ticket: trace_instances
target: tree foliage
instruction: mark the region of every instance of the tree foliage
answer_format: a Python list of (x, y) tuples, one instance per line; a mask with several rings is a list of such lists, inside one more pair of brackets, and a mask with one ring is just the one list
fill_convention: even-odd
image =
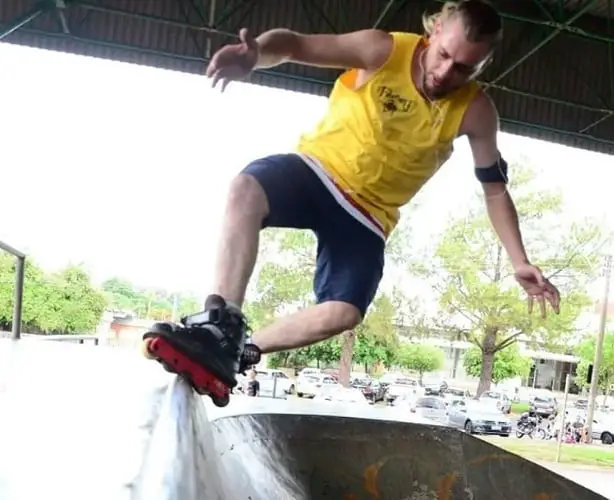
[[(498, 351), (494, 354), (492, 372), (492, 381), (497, 384), (507, 379), (518, 377), (528, 377), (533, 362), (530, 358), (521, 355), (517, 344), (512, 344), (506, 348)], [(482, 372), (483, 354), (479, 347), (475, 346), (467, 350), (464, 355), (463, 364), (465, 370), (468, 375), (479, 378)]]
[(394, 364), (397, 349), (399, 344), (398, 331), (395, 320), (397, 311), (392, 297), (384, 293), (379, 293), (368, 311), (364, 321), (355, 330), (356, 337), (353, 349), (354, 361), (364, 367), (365, 372), (369, 372), (371, 367), (381, 363), (388, 368)]
[[(22, 315), (23, 330), (29, 333), (84, 334), (93, 332), (98, 325), (106, 306), (106, 297), (92, 285), (88, 274), (82, 267), (71, 265), (58, 272), (46, 273), (29, 257), (26, 261), (24, 276), (24, 291)], [(15, 260), (12, 256), (2, 253), (0, 257), (0, 328), (9, 329), (12, 322), (14, 301)]]
[(396, 364), (404, 368), (419, 372), (420, 382), (424, 373), (440, 370), (443, 366), (444, 362), (444, 356), (443, 352), (440, 348), (426, 344), (416, 343), (403, 343), (398, 349), (396, 357)]
[[(258, 274), (250, 286), (245, 309), (253, 329), (262, 328), (282, 316), (314, 304), (313, 279), (315, 268), (316, 241), (313, 233), (306, 231), (270, 229), (262, 232)], [(338, 336), (326, 341), (300, 349), (269, 355), (269, 366), (303, 367), (310, 364), (324, 366), (339, 363), (344, 348), (344, 342), (350, 342), (354, 362), (362, 365), (367, 370), (379, 363), (389, 366), (393, 363), (395, 351), (398, 344), (397, 328), (398, 308), (401, 298), (397, 290), (390, 294), (379, 293), (367, 313), (364, 322), (356, 328), (352, 335)]]
[[(610, 332), (605, 334), (602, 352), (602, 358), (599, 371), (598, 386), (605, 394), (614, 384), (614, 333)], [(576, 351), (581, 359), (577, 367), (576, 374), (577, 375), (576, 382), (578, 386), (591, 386), (587, 379), (589, 365), (594, 364), (596, 344), (596, 336), (592, 335), (584, 340), (578, 347)]]
[(590, 302), (586, 292), (587, 286), (596, 276), (602, 260), (605, 238), (597, 224), (590, 220), (569, 223), (562, 218), (562, 197), (557, 193), (535, 189), (535, 174), (530, 168), (517, 164), (511, 166), (512, 180), (510, 191), (514, 199), (529, 256), (555, 284), (561, 290), (562, 306), (561, 315), (549, 314), (545, 320), (538, 314), (528, 315), (526, 297), (513, 278), (513, 272), (500, 242), (492, 228), (481, 195), (478, 203), (471, 206), (467, 215), (452, 220), (437, 245), (434, 260), (427, 266), (413, 266), (415, 270), (427, 278), (438, 296), (442, 312), (440, 322), (456, 335), (460, 334), (478, 347), (483, 358), (478, 394), (487, 389), (493, 379), (493, 356), (523, 338), (553, 350), (564, 350), (574, 336), (579, 315)]
[(172, 319), (178, 320), (184, 316), (201, 310), (203, 306), (193, 295), (182, 293), (174, 294), (162, 289), (140, 288), (133, 285), (128, 281), (115, 277), (105, 281), (102, 286), (107, 298), (110, 308), (132, 313), (139, 318), (163, 321), (168, 321)]

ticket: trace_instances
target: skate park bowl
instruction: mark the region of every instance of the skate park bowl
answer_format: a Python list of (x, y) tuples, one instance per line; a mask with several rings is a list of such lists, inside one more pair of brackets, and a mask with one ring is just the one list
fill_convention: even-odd
[(440, 426), (404, 421), (381, 409), (292, 400), (234, 397), (227, 408), (215, 408), (207, 399), (196, 395), (183, 381), (163, 371), (157, 363), (145, 360), (136, 352), (103, 346), (68, 344), (26, 339), (16, 341), (1, 339), (0, 344), (0, 500), (24, 500), (56, 497), (65, 500), (270, 500), (331, 499), (340, 500), (471, 499), (588, 500), (605, 498), (533, 463), (459, 431)]

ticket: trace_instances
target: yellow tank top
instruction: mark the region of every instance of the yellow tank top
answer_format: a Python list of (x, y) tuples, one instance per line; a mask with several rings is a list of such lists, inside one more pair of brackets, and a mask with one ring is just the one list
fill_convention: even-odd
[(407, 33), (392, 33), (394, 41), (392, 52), (387, 61), (363, 86), (355, 89), (357, 69), (348, 70), (337, 79), (330, 95), (328, 113), (312, 132), (301, 136), (297, 152), (316, 158), (337, 185), (359, 205), (381, 223), (387, 236), (398, 223), (400, 207), (408, 203), (451, 155), (453, 141), (457, 136), (465, 111), (480, 87), (473, 82), (432, 104), (421, 96), (412, 80), (411, 71), (414, 52), (423, 38), (419, 35)]

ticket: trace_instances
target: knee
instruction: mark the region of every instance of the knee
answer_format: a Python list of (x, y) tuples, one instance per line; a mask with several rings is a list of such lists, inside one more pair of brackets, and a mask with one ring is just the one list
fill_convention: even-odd
[(331, 334), (333, 335), (356, 328), (362, 321), (362, 315), (358, 308), (351, 304), (346, 302), (336, 301), (332, 301), (322, 304), (326, 310), (323, 315), (326, 322), (330, 325), (334, 325), (331, 329)]
[(247, 214), (264, 219), (268, 213), (268, 203), (266, 195), (259, 182), (251, 175), (245, 173), (241, 173), (234, 178), (231, 182), (228, 194), (228, 209), (231, 211)]

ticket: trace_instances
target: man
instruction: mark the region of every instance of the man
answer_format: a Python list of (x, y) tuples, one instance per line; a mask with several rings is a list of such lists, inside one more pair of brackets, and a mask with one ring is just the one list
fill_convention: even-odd
[[(275, 155), (252, 162), (231, 182), (217, 259), (214, 292), (206, 301), (204, 313), (187, 324), (200, 327), (199, 335), (190, 334), (191, 330), (167, 325), (147, 335), (163, 337), (175, 346), (172, 356), (186, 356), (231, 385), (237, 372), (257, 363), (261, 354), (308, 346), (358, 326), (377, 291), (383, 270), (385, 242), (399, 220), (399, 208), (409, 202), (450, 156), (454, 139), (466, 135), (471, 145), (477, 178), (482, 184), (490, 220), (514, 266), (516, 279), (529, 295), (529, 307), (536, 298), (545, 314), (545, 300), (558, 312), (559, 292), (530, 261), (523, 246), (516, 210), (507, 189), (507, 166), (497, 147), (498, 117), (494, 104), (474, 81), (489, 62), (502, 37), (501, 19), (491, 6), (479, 0), (445, 4), (439, 13), (423, 18), (426, 36), (369, 29), (340, 35), (304, 35), (285, 29), (272, 29), (253, 39), (246, 29), (241, 30), (239, 43), (222, 47), (212, 58), (206, 74), (225, 88), (228, 82), (246, 77), (255, 69), (271, 67), (287, 62), (345, 70), (337, 80), (330, 96), (328, 112), (317, 127), (301, 137), (296, 154)], [(246, 321), (240, 310), (257, 255), (259, 232), (264, 227), (311, 229), (318, 241), (314, 289), (318, 304), (288, 316), (245, 339)], [(175, 368), (176, 372), (192, 375), (192, 367)], [(210, 339), (216, 336), (223, 345), (219, 350)]]
[(246, 391), (246, 395), (250, 397), (258, 397), (260, 390), (260, 386), (259, 382), (256, 377), (257, 374), (255, 370), (251, 370), (249, 374), (249, 379), (247, 383)]

